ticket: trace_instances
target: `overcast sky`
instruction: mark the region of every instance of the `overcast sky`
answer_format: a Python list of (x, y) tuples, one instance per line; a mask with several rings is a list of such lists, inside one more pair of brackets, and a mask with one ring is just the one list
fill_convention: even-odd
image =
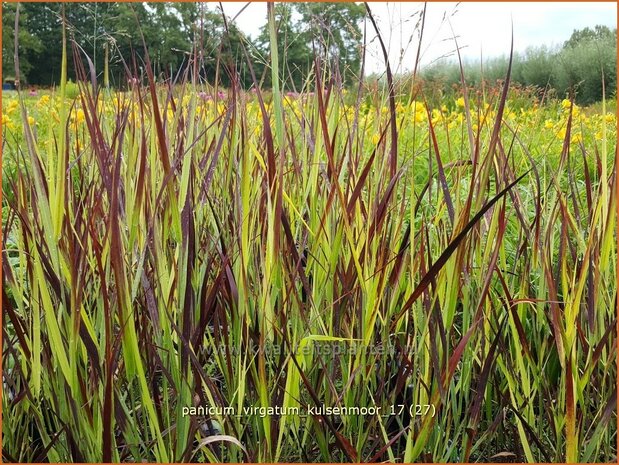
[[(617, 4), (609, 2), (550, 3), (546, 2), (500, 2), (492, 3), (470, 2), (459, 3), (449, 2), (427, 3), (427, 10), (422, 47), (421, 65), (430, 63), (443, 55), (452, 53), (455, 49), (453, 33), (456, 37), (464, 59), (477, 59), (483, 54), (484, 58), (509, 54), (511, 38), (511, 25), (513, 21), (515, 51), (524, 51), (527, 47), (544, 44), (549, 46), (561, 44), (570, 37), (573, 30), (600, 24), (617, 28)], [(391, 67), (400, 71), (413, 69), (419, 41), (419, 31), (416, 27), (423, 4), (419, 2), (371, 2), (370, 6), (389, 50)], [(251, 37), (255, 37), (266, 20), (266, 2), (252, 2), (238, 15), (236, 22), (239, 28)], [(366, 59), (366, 73), (384, 70), (383, 58), (369, 21), (367, 27), (369, 44)], [(222, 2), (225, 13), (232, 18), (246, 6), (246, 2)]]

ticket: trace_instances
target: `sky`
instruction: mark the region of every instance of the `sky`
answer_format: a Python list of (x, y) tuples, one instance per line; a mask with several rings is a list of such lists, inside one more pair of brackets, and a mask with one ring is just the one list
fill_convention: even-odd
[[(617, 28), (617, 3), (605, 2), (491, 2), (428, 2), (422, 42), (420, 65), (425, 66), (448, 54), (456, 60), (454, 34), (464, 60), (484, 59), (509, 54), (513, 20), (514, 46), (515, 51), (524, 51), (527, 47), (543, 45), (558, 46), (568, 39), (574, 30), (602, 24), (613, 28)], [(370, 7), (389, 51), (390, 64), (394, 71), (404, 71), (413, 69), (419, 44), (419, 32), (418, 21), (424, 4), (420, 2), (370, 2)], [(244, 33), (255, 38), (266, 19), (266, 3), (222, 2), (225, 14), (231, 17), (238, 15), (235, 22)], [(385, 69), (384, 62), (375, 33), (368, 21), (368, 44), (366, 58), (366, 73), (379, 72)]]

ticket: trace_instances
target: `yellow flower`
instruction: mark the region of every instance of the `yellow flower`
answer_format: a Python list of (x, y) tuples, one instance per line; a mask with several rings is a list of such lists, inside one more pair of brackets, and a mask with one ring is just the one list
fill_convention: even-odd
[(590, 122), (590, 118), (589, 118), (585, 115), (580, 114), (578, 119), (581, 124), (588, 125)]
[(435, 124), (441, 121), (442, 119), (442, 113), (437, 109), (433, 109), (432, 112), (432, 123)]
[(544, 124), (544, 127), (547, 129), (552, 129), (554, 125), (552, 120), (548, 119), (547, 119)]
[(9, 103), (8, 107), (6, 111), (8, 115), (10, 115), (17, 109), (18, 105), (18, 104), (17, 100), (10, 100)]
[(594, 136), (595, 136), (595, 140), (599, 141), (602, 140), (603, 136), (602, 137), (602, 133), (603, 132), (599, 131), (597, 132), (596, 132)]
[(5, 127), (11, 130), (15, 128), (15, 126), (8, 115), (3, 113), (2, 116), (2, 125), (3, 129)]
[(425, 105), (421, 102), (413, 102), (412, 105), (416, 113), (424, 113), (426, 112)]
[(577, 144), (578, 143), (582, 142), (582, 135), (580, 134), (574, 134), (571, 139), (571, 143)]
[(566, 128), (564, 127), (558, 131), (557, 136), (560, 139), (564, 139), (566, 134)]
[(76, 113), (76, 120), (77, 124), (80, 124), (85, 121), (85, 115), (83, 110), (82, 109), (78, 109)]
[(174, 113), (171, 108), (168, 108), (166, 112), (166, 115), (167, 121), (171, 123), (174, 119)]
[(456, 105), (459, 107), (464, 107), (465, 105), (465, 101), (463, 97), (461, 97), (456, 100)]
[(615, 115), (611, 113), (608, 113), (604, 116), (605, 122), (609, 123), (613, 123), (615, 120)]
[(561, 103), (561, 107), (564, 109), (569, 109), (571, 105), (571, 101), (568, 99), (563, 99)]
[(28, 123), (31, 127), (32, 126), (35, 124), (35, 119), (31, 116), (29, 116), (27, 117)]
[(48, 105), (50, 101), (50, 99), (49, 95), (46, 94), (41, 96), (37, 103), (37, 106), (40, 107)]

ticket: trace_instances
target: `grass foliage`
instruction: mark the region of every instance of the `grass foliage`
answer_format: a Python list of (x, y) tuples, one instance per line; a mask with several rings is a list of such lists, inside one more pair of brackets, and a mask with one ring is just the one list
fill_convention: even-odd
[[(85, 60), (77, 60), (79, 93), (69, 100), (64, 78), (59, 90), (42, 104), (21, 94), (17, 102), (3, 107), (3, 457), (5, 461), (227, 461), (495, 461), (504, 457), (525, 461), (608, 461), (616, 459), (616, 135), (614, 115), (591, 113), (568, 102), (529, 100), (518, 108), (509, 84), (472, 93), (463, 81), (459, 98), (431, 109), (418, 86), (374, 91), (360, 80), (358, 91), (347, 93), (339, 84), (337, 71), (317, 63), (300, 95), (286, 94), (276, 45), (277, 31), (271, 26), (273, 90), (219, 89), (198, 79), (199, 52), (181, 75), (162, 83), (155, 78), (145, 56), (146, 84), (133, 80), (128, 92), (113, 92), (98, 85)], [(382, 407), (381, 415), (305, 414), (308, 406)], [(243, 408), (300, 407), (302, 415), (244, 415)], [(213, 407), (212, 414), (190, 417), (182, 412), (188, 406)], [(234, 66), (221, 67), (235, 84)], [(128, 64), (129, 79), (139, 73)]]

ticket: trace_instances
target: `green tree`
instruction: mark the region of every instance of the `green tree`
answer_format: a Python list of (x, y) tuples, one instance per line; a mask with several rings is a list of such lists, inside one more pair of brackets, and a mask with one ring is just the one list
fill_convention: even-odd
[(596, 25), (593, 29), (589, 28), (574, 31), (570, 38), (556, 57), (554, 71), (554, 86), (559, 93), (566, 94), (572, 90), (576, 91), (577, 101), (582, 104), (587, 104), (602, 100), (602, 75), (604, 79), (604, 86), (608, 96), (617, 86), (617, 29), (612, 30), (606, 26)]
[[(607, 97), (614, 94), (617, 84), (617, 30), (599, 25), (597, 26), (574, 31), (570, 38), (562, 46), (550, 48), (543, 46), (529, 48), (523, 53), (515, 53), (512, 70), (512, 81), (527, 86), (535, 86), (540, 89), (553, 88), (561, 98), (573, 92), (577, 103), (585, 105), (602, 100), (602, 75)], [(460, 71), (457, 62), (442, 60), (422, 70), (422, 76), (426, 82), (441, 84), (445, 87), (458, 86), (460, 79)], [(485, 60), (483, 79), (493, 82), (505, 76), (509, 59), (505, 56)], [(479, 84), (481, 80), (480, 65), (478, 61), (464, 63), (465, 76), (470, 84)]]
[[(188, 59), (196, 44), (202, 49), (202, 75), (208, 79), (214, 79), (218, 61), (225, 61), (228, 67), (233, 63), (242, 63), (241, 42), (248, 40), (233, 24), (229, 24), (229, 34), (225, 33), (224, 20), (218, 12), (207, 9), (204, 4), (167, 2), (163, 3), (84, 2), (63, 4), (62, 3), (22, 3), (20, 7), (20, 66), (22, 78), (33, 84), (52, 85), (58, 82), (60, 77), (61, 47), (48, 44), (60, 44), (62, 35), (62, 15), (63, 7), (68, 28), (69, 38), (74, 40), (91, 59), (98, 75), (103, 74), (105, 47), (109, 50), (110, 79), (112, 85), (124, 86), (126, 73), (124, 62), (132, 71), (135, 63), (139, 74), (144, 66), (144, 43), (157, 74), (175, 73), (188, 63)], [(3, 3), (3, 75), (13, 75), (13, 30), (16, 3)], [(68, 78), (75, 79), (74, 55), (69, 49), (68, 58)], [(223, 72), (219, 75), (226, 85), (227, 75)], [(77, 54), (80, 60), (85, 60), (81, 51)]]
[(251, 50), (252, 44), (248, 37), (238, 29), (234, 23), (227, 19), (227, 29), (223, 17), (220, 12), (205, 9), (204, 4), (200, 4), (201, 8), (196, 16), (190, 21), (194, 24), (195, 42), (201, 51), (202, 59), (200, 66), (201, 75), (210, 82), (214, 82), (217, 77), (224, 86), (230, 85), (228, 72), (234, 70), (239, 73), (242, 85), (246, 87), (252, 85), (243, 48)]
[(612, 30), (608, 27), (604, 25), (597, 25), (592, 28), (586, 27), (584, 29), (574, 30), (571, 36), (564, 44), (564, 48), (575, 47), (584, 42), (587, 42), (593, 40), (614, 40), (616, 43), (617, 37), (617, 29)]
[[(324, 65), (332, 67), (336, 66), (345, 82), (350, 82), (359, 73), (361, 58), (361, 33), (360, 24), (365, 14), (364, 6), (353, 3), (278, 3), (275, 10), (278, 38), (278, 51), (283, 63), (283, 78), (290, 88), (300, 89), (313, 67), (315, 57), (319, 57)], [(266, 25), (261, 28), (260, 34), (256, 42), (257, 47), (264, 57), (269, 56), (269, 33)], [(270, 84), (270, 73), (264, 73), (265, 67), (263, 67), (264, 81)]]
[(366, 13), (365, 7), (361, 4), (351, 3), (296, 3), (296, 8), (301, 16), (300, 26), (307, 38), (313, 42), (315, 50), (321, 57), (325, 61), (338, 64), (344, 80), (350, 80), (359, 74), (361, 59), (361, 43), (362, 35), (360, 24)]
[[(17, 4), (2, 2), (2, 74), (5, 79), (11, 77), (15, 77), (14, 48), (14, 33), (16, 9)], [(42, 40), (30, 32), (27, 26), (28, 22), (28, 13), (20, 10), (19, 25), (19, 50), (21, 58), (20, 61), (21, 80), (27, 81), (26, 77), (33, 68), (33, 63), (27, 58), (35, 53), (40, 53), (43, 49)]]
[[(277, 3), (275, 7), (275, 15), (277, 27), (278, 51), (284, 81), (288, 83), (291, 88), (300, 89), (312, 68), (313, 64), (313, 56), (310, 44), (300, 26), (300, 21), (292, 19), (295, 12), (292, 4), (286, 3)], [(257, 48), (262, 57), (256, 63), (264, 82), (267, 86), (271, 84), (271, 75), (267, 68), (270, 44), (268, 25), (264, 25), (256, 42)]]

